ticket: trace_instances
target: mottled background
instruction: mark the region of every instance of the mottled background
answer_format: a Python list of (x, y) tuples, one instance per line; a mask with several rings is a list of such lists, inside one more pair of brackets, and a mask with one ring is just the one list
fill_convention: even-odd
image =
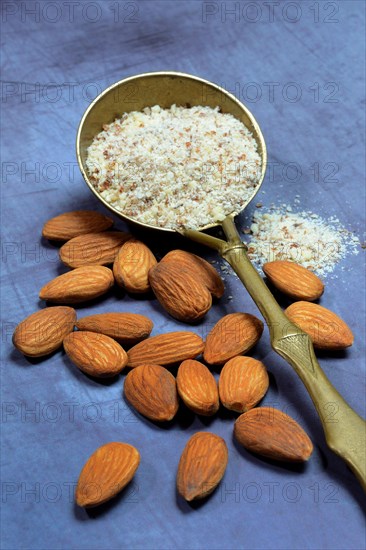
[[(3, 231), (1, 288), (2, 292), (2, 545), (3, 549), (128, 548), (364, 549), (363, 492), (345, 464), (327, 449), (318, 418), (301, 382), (288, 365), (271, 351), (267, 330), (252, 355), (265, 361), (271, 376), (271, 388), (263, 402), (292, 414), (308, 432), (315, 444), (314, 454), (304, 469), (267, 462), (238, 448), (232, 438), (233, 417), (221, 411), (217, 418), (206, 420), (184, 412), (168, 427), (156, 426), (129, 409), (121, 397), (123, 378), (107, 383), (97, 382), (79, 372), (60, 351), (44, 361), (29, 361), (11, 347), (11, 334), (17, 322), (44, 305), (37, 300), (40, 286), (64, 270), (58, 262), (57, 248), (40, 239), (41, 226), (48, 217), (77, 208), (103, 209), (82, 181), (76, 162), (74, 144), (78, 123), (89, 102), (105, 87), (126, 76), (154, 70), (178, 70), (198, 75), (224, 86), (247, 104), (261, 125), (268, 148), (270, 164), (260, 197), (264, 205), (290, 203), (299, 193), (302, 207), (326, 217), (334, 215), (363, 241), (365, 209), (364, 182), (364, 49), (365, 5), (362, 1), (229, 2), (173, 1), (2, 1), (2, 227)], [(364, 249), (357, 256), (347, 256), (328, 280), (321, 303), (336, 311), (349, 323), (356, 336), (354, 347), (342, 354), (320, 356), (321, 365), (334, 384), (358, 413), (365, 415), (364, 312)], [(143, 458), (133, 483), (113, 502), (88, 513), (73, 506), (73, 488), (83, 463), (96, 447), (114, 439), (137, 445)], [(231, 458), (222, 484), (205, 503), (190, 506), (175, 494), (176, 467), (186, 440), (197, 430), (210, 430), (225, 438)], [(142, 312), (154, 318), (154, 333), (187, 328), (166, 315), (155, 300), (111, 293), (106, 299), (78, 308), (78, 315), (109, 310)], [(225, 296), (193, 330), (204, 336), (221, 315), (239, 310), (255, 313), (257, 309), (235, 277), (227, 275)], [(215, 256), (187, 242), (149, 236), (148, 241), (158, 255), (177, 245), (211, 258)], [(249, 222), (254, 205), (238, 221), (240, 227)]]

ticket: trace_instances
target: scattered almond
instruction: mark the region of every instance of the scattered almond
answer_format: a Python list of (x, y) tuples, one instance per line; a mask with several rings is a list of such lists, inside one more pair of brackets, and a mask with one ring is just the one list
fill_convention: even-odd
[(258, 407), (250, 410), (241, 415), (235, 422), (234, 431), (235, 439), (248, 450), (274, 460), (294, 462), (302, 462), (308, 460), (313, 450), (313, 446), (311, 441), (306, 433), (296, 421), (286, 414), (276, 409), (268, 407)]
[(61, 247), (59, 252), (61, 261), (70, 268), (75, 268), (87, 265), (107, 265), (113, 263), (122, 244), (132, 237), (129, 233), (118, 231), (107, 231), (109, 232), (90, 233), (76, 237), (68, 241)]
[(195, 360), (186, 360), (181, 363), (178, 370), (176, 382), (179, 395), (187, 407), (199, 415), (211, 416), (216, 413), (219, 407), (219, 397), (217, 385), (215, 378), (206, 366)]
[(304, 267), (291, 261), (279, 261), (268, 262), (263, 265), (263, 271), (272, 284), (281, 291), (292, 298), (299, 300), (311, 301), (316, 300), (324, 293), (324, 285), (317, 275)]
[(43, 225), (42, 236), (47, 239), (59, 241), (65, 241), (84, 234), (104, 231), (110, 228), (113, 224), (113, 219), (94, 211), (81, 210), (64, 213), (52, 218)]
[(219, 385), (219, 393), (221, 402), (226, 408), (237, 412), (242, 413), (254, 407), (263, 398), (267, 391), (269, 386), (269, 380), (267, 370), (263, 363), (250, 357), (239, 356), (231, 359), (225, 364), (220, 374)]
[(153, 421), (169, 421), (174, 417), (178, 410), (179, 404), (175, 378), (168, 370), (158, 365), (148, 364), (138, 366), (127, 374), (124, 384), (124, 394), (129, 402), (139, 413)]
[(135, 239), (131, 239), (122, 245), (115, 259), (113, 267), (113, 273), (117, 284), (131, 293), (144, 293), (150, 290), (150, 286), (148, 274), (150, 269), (157, 264), (157, 260), (149, 248), (143, 243)]
[(48, 307), (34, 313), (19, 323), (14, 332), (13, 337), (13, 343), (15, 347), (25, 355), (31, 357), (41, 357), (49, 354), (61, 347), (64, 337), (73, 330), (76, 320), (76, 313), (73, 308), (64, 306), (57, 306), (55, 307)]
[(188, 359), (192, 359), (198, 356), (204, 350), (204, 342), (198, 335), (192, 332), (181, 332), (177, 331), (158, 335), (149, 338), (137, 344), (128, 351), (128, 367), (135, 367), (147, 363), (165, 366), (170, 366)]
[(226, 444), (222, 438), (212, 433), (206, 432), (196, 432), (189, 440), (180, 458), (177, 475), (177, 488), (179, 493), (186, 501), (190, 501), (203, 498), (209, 495), (217, 486), (224, 475), (228, 460), (228, 452)]
[(207, 336), (204, 352), (204, 358), (206, 362), (212, 365), (221, 365), (233, 357), (244, 354), (256, 344), (262, 335), (263, 329), (263, 323), (256, 316), (246, 313), (233, 313), (225, 316), (219, 320)]
[(314, 347), (327, 350), (338, 350), (346, 348), (353, 344), (354, 338), (352, 331), (344, 321), (332, 311), (320, 305), (302, 301), (294, 303), (285, 310), (285, 313), (290, 320), (297, 325), (310, 336)]
[(214, 267), (205, 260), (194, 254), (178, 249), (176, 250), (172, 250), (163, 257), (160, 263), (169, 261), (178, 262), (179, 265), (186, 268), (196, 279), (200, 279), (203, 284), (207, 287), (211, 294), (217, 298), (221, 298), (224, 293), (224, 284), (220, 276)]
[(126, 365), (128, 358), (126, 353), (122, 347), (114, 340), (108, 336), (94, 332), (82, 331), (78, 331), (70, 333), (66, 336), (63, 342), (64, 348), (71, 361), (82, 371), (90, 376), (99, 377), (112, 377), (120, 373)]
[(166, 261), (157, 265), (149, 271), (149, 280), (154, 293), (162, 306), (172, 317), (184, 322), (195, 322), (203, 318), (212, 305), (212, 298), (211, 294), (205, 285), (201, 280), (176, 261)]
[(153, 322), (147, 317), (141, 314), (110, 312), (91, 315), (79, 319), (76, 323), (76, 327), (80, 330), (84, 330), (104, 334), (116, 340), (123, 346), (129, 347), (149, 337), (153, 327)]
[(79, 506), (84, 507), (91, 507), (99, 505), (109, 500), (121, 491), (132, 479), (140, 463), (140, 454), (136, 448), (126, 443), (114, 442), (110, 442), (100, 447), (93, 453), (85, 464), (80, 474), (76, 490), (76, 501)]
[(86, 267), (81, 267), (61, 275), (52, 280), (43, 286), (39, 294), (39, 298), (56, 303), (79, 303), (96, 298), (104, 294), (113, 286), (114, 282), (113, 273), (109, 268), (101, 266), (90, 266)]

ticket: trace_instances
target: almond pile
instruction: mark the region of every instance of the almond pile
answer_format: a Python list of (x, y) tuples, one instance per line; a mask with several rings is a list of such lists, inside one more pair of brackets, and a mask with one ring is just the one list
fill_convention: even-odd
[[(105, 294), (116, 284), (132, 294), (153, 293), (165, 311), (179, 321), (194, 323), (202, 319), (215, 301), (224, 295), (223, 281), (212, 265), (195, 255), (181, 250), (173, 250), (158, 261), (148, 247), (128, 233), (110, 230), (113, 223), (111, 219), (96, 212), (76, 211), (62, 214), (45, 223), (42, 234), (45, 238), (61, 242), (60, 259), (71, 270), (46, 283), (40, 291), (39, 298), (59, 305), (45, 308), (27, 317), (16, 327), (13, 337), (14, 346), (27, 357), (40, 357), (48, 355), (63, 347), (71, 362), (85, 374), (98, 378), (114, 377), (127, 370), (123, 389), (125, 398), (136, 411), (153, 422), (170, 422), (180, 408), (185, 407), (197, 415), (214, 416), (221, 406), (240, 415), (235, 422), (234, 435), (237, 441), (249, 451), (271, 459), (292, 462), (307, 461), (314, 449), (309, 437), (293, 419), (276, 409), (257, 406), (268, 391), (269, 379), (266, 367), (262, 362), (246, 355), (258, 342), (263, 332), (263, 323), (256, 316), (242, 312), (231, 313), (222, 317), (210, 331), (205, 341), (193, 331), (177, 331), (151, 336), (154, 323), (146, 316), (134, 313), (110, 312), (88, 315), (79, 319), (71, 305), (95, 299)], [(312, 302), (322, 295), (324, 286), (317, 276), (293, 262), (276, 261), (266, 264), (263, 268), (269, 282), (296, 301), (284, 311), (290, 319), (310, 335), (315, 347), (332, 350), (345, 348), (353, 344), (353, 335), (348, 326), (333, 312)], [(127, 443), (111, 442), (97, 449), (89, 458), (82, 469), (76, 491), (76, 503), (82, 507), (97, 506), (112, 498), (130, 482), (139, 466), (140, 455), (137, 449)], [(206, 497), (215, 489), (224, 475), (228, 460), (227, 446), (222, 438), (210, 432), (198, 432), (191, 437), (182, 452), (177, 471), (177, 491), (187, 501)], [(218, 383), (212, 371), (212, 367), (220, 371)]]

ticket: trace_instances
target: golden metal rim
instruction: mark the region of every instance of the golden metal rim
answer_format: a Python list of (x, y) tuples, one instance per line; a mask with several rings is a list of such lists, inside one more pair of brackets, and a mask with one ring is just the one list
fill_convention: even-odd
[[(122, 213), (105, 200), (94, 187), (90, 181), (83, 164), (81, 157), (81, 144), (80, 146), (81, 135), (85, 121), (91, 111), (100, 100), (112, 90), (124, 84), (144, 78), (163, 76), (169, 76), (183, 78), (196, 81), (214, 89), (218, 91), (235, 102), (250, 120), (257, 134), (255, 138), (257, 143), (261, 145), (262, 153), (261, 155), (262, 159), (261, 173), (259, 181), (253, 192), (243, 208), (240, 212), (232, 212), (229, 216), (233, 218), (241, 212), (254, 197), (259, 190), (264, 180), (267, 164), (267, 151), (265, 141), (262, 132), (258, 123), (254, 116), (248, 108), (232, 94), (213, 82), (207, 80), (187, 73), (172, 71), (158, 71), (154, 72), (142, 73), (125, 78), (111, 85), (104, 90), (93, 100), (84, 113), (78, 127), (76, 139), (76, 151), (77, 159), (81, 173), (87, 185), (92, 192), (109, 210), (122, 219), (135, 225), (145, 228), (163, 231), (170, 233), (176, 233), (175, 229), (166, 228), (152, 225), (141, 222)], [(216, 222), (199, 228), (200, 231), (220, 226), (222, 222)]]

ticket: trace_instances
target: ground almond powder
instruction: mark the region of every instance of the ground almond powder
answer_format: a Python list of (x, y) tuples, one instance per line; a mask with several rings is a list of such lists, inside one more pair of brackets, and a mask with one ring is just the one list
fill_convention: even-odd
[(291, 206), (284, 205), (280, 207), (273, 207), (269, 209), (262, 209), (255, 212), (250, 228), (244, 229), (243, 233), (248, 235), (248, 256), (259, 268), (266, 262), (277, 260), (289, 260), (294, 261), (322, 276), (333, 271), (337, 263), (349, 253), (358, 254), (360, 242), (354, 234), (342, 226), (339, 220), (334, 217), (325, 220), (315, 213), (305, 211), (293, 212)]
[(104, 199), (122, 213), (144, 223), (174, 229), (182, 227), (197, 228), (224, 219), (230, 212), (240, 212), (252, 195), (259, 182), (261, 170), (261, 160), (255, 139), (243, 123), (231, 115), (219, 112), (219, 108), (197, 106), (189, 108), (172, 105), (170, 109), (163, 109), (158, 106), (123, 114), (121, 118), (103, 126), (104, 130), (96, 136), (88, 149), (87, 165), (91, 181)]

